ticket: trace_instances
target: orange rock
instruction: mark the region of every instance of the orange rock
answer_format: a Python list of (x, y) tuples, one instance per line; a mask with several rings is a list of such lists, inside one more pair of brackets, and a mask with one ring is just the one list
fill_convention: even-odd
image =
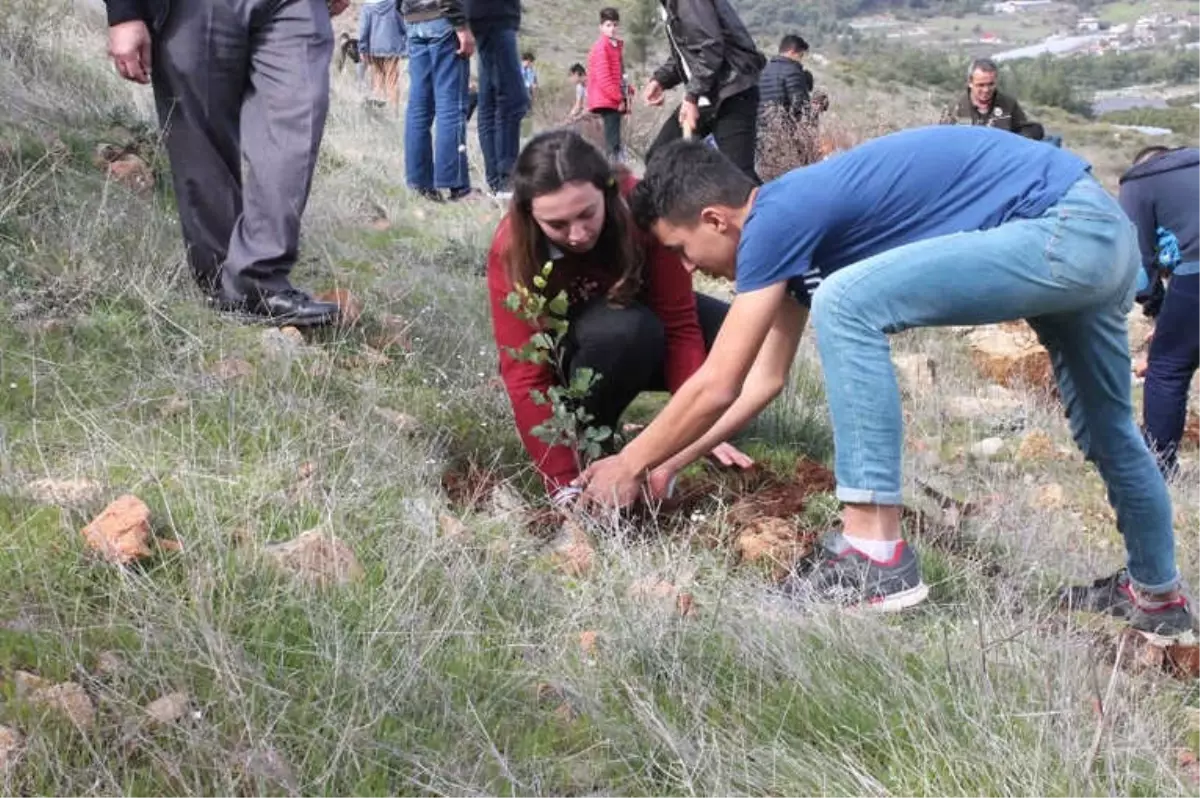
[(347, 289), (340, 288), (315, 294), (315, 298), (322, 301), (331, 302), (337, 305), (339, 309), (339, 325), (345, 327), (354, 327), (360, 320), (364, 310), (364, 305), (358, 298)]
[(108, 164), (108, 173), (115, 180), (138, 195), (146, 196), (153, 192), (155, 184), (153, 172), (147, 163), (137, 155), (131, 154), (125, 154)]
[(1193, 644), (1172, 643), (1166, 650), (1166, 660), (1172, 672), (1180, 678), (1189, 679), (1195, 679), (1200, 678), (1200, 646)]
[(778, 565), (790, 566), (795, 560), (809, 553), (812, 547), (811, 542), (798, 534), (793, 524), (782, 518), (765, 517), (752, 521), (739, 531), (735, 543), (735, 550), (743, 562), (750, 563), (765, 561)]
[(81, 531), (89, 547), (100, 552), (110, 562), (125, 564), (150, 555), (151, 551), (148, 544), (150, 533), (150, 511), (147, 505), (134, 495), (126, 494), (113, 501), (108, 507)]
[(1044, 431), (1035, 429), (1024, 435), (1020, 441), (1016, 455), (1017, 461), (1034, 461), (1054, 459), (1056, 455), (1056, 447), (1051, 437)]
[(579, 634), (579, 645), (583, 652), (589, 656), (595, 653), (597, 647), (598, 633), (593, 630), (587, 630)]
[(438, 518), (438, 526), (441, 533), (451, 540), (462, 542), (469, 540), (471, 536), (470, 532), (466, 525), (458, 518), (448, 513), (441, 513)]
[(88, 730), (95, 722), (96, 710), (85, 690), (76, 682), (65, 682), (40, 689), (33, 693), (29, 699), (32, 704), (60, 713), (65, 716), (81, 730)]
[(1051, 390), (1055, 384), (1048, 352), (1038, 341), (1033, 331), (1022, 323), (1021, 326), (993, 327), (978, 328), (968, 334), (968, 345), (977, 368), (986, 377), (1002, 385), (1011, 386), (1022, 383)]

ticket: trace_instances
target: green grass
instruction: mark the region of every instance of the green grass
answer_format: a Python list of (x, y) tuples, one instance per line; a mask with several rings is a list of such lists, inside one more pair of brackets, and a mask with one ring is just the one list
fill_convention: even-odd
[[(21, 12), (0, 26), (0, 61), (0, 129), (18, 132), (20, 158), (0, 158), (0, 570), (0, 721), (25, 737), (18, 761), (0, 772), (5, 794), (1047, 794), (1184, 792), (1174, 750), (1189, 745), (1195, 686), (1119, 672), (1099, 748), (1092, 700), (1112, 674), (1090, 634), (1045, 607), (1047, 591), (1064, 576), (1092, 576), (1119, 561), (1119, 551), (1089, 545), (1112, 536), (1109, 527), (1082, 538), (1073, 517), (1033, 510), (1023, 501), (1042, 477), (1061, 480), (1091, 513), (1100, 490), (1081, 462), (1063, 461), (1047, 472), (1007, 460), (972, 468), (955, 452), (981, 436), (924, 399), (911, 403), (910, 435), (943, 439), (937, 472), (967, 496), (1005, 495), (954, 537), (914, 536), (935, 599), (902, 619), (803, 614), (779, 599), (758, 569), (738, 566), (727, 542), (712, 545), (686, 519), (651, 535), (617, 523), (596, 523), (596, 562), (585, 576), (565, 577), (511, 514), (452, 506), (438, 484), (447, 466), (470, 461), (491, 469), (530, 502), (541, 500), (495, 374), (484, 286), (478, 271), (497, 212), (488, 208), (422, 208), (402, 192), (396, 125), (369, 119), (339, 83), (296, 280), (309, 288), (350, 287), (367, 305), (364, 325), (322, 335), (291, 359), (270, 352), (260, 331), (221, 320), (201, 306), (184, 271), (169, 191), (143, 201), (104, 181), (89, 156), (115, 125), (143, 124), (131, 95), (99, 62), (99, 31), (71, 12), (62, 15), (50, 55), (29, 27), (42, 17)], [(828, 462), (832, 447), (811, 339), (803, 345), (788, 392), (737, 441), (772, 470), (787, 474), (798, 455)], [(110, 499), (130, 491), (150, 505), (154, 535), (184, 544), (126, 569), (107, 564), (86, 549), (79, 531)], [(356, 552), (364, 578), (342, 588), (306, 587), (272, 568), (261, 547), (318, 527), (338, 535)], [(98, 712), (85, 732), (15, 694), (15, 670), (82, 684)], [(977, 391), (959, 341), (938, 331), (904, 335), (896, 346), (930, 352), (947, 371), (940, 392)], [(27, 496), (26, 484), (41, 477), (94, 479), (101, 495), (77, 507), (44, 506)], [(386, 314), (407, 321), (414, 351), (377, 366), (360, 360), (374, 325)], [(696, 597), (694, 618), (630, 597), (630, 585), (648, 579), (671, 581)], [(190, 713), (165, 727), (148, 723), (142, 707), (174, 690), (191, 696)], [(1029, 396), (1030, 422), (1066, 437), (1057, 409)], [(393, 429), (373, 411), (379, 406), (412, 414), (423, 424), (417, 433)], [(831, 522), (836, 503), (822, 495), (800, 521), (815, 529)], [(1195, 530), (1195, 485), (1180, 483), (1181, 530)], [(216, 362), (245, 359), (254, 373), (224, 382), (213, 375)], [(439, 514), (461, 514), (470, 535), (454, 540), (437, 531)], [(392, 220), (386, 232), (363, 225), (368, 201)], [(663, 398), (644, 396), (629, 417), (649, 418)], [(65, 151), (42, 139), (43, 129), (61, 130)], [(116, 673), (97, 667), (108, 653), (125, 663)], [(582, 631), (598, 633), (594, 653), (579, 646)]]

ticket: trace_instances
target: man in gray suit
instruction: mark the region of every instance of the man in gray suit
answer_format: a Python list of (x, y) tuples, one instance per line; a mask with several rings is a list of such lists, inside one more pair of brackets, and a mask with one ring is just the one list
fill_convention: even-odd
[(110, 56), (119, 73), (130, 81), (153, 84), (157, 110), (171, 165), (182, 231), (193, 276), (220, 308), (278, 324), (313, 326), (335, 321), (338, 306), (316, 300), (292, 286), (288, 276), (298, 257), (301, 218), (308, 198), (328, 109), (330, 65), (334, 43), (330, 18), (348, 8), (349, 0), (107, 0)]

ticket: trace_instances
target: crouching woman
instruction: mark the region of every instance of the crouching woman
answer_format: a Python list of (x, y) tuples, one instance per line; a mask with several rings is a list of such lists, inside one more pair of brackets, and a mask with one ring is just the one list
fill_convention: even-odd
[[(512, 205), (495, 232), (488, 259), (487, 273), (494, 337), (499, 353), (500, 373), (511, 402), (520, 438), (556, 504), (570, 503), (580, 491), (570, 485), (583, 465), (572, 446), (547, 444), (533, 431), (552, 416), (552, 407), (534, 400), (557, 384), (570, 383), (582, 368), (599, 375), (581, 402), (593, 419), (588, 424), (616, 431), (622, 413), (642, 391), (675, 391), (702, 364), (728, 309), (727, 303), (693, 292), (690, 275), (678, 258), (636, 227), (625, 199), (638, 181), (572, 130), (559, 129), (534, 137), (520, 154), (514, 168)], [(514, 356), (542, 328), (508, 307), (507, 298), (518, 286), (551, 298), (566, 292), (568, 326), (550, 363), (536, 363)], [(725, 442), (713, 449), (712, 457), (722, 464), (749, 467), (753, 461)], [(548, 278), (541, 278), (545, 264), (553, 264)]]

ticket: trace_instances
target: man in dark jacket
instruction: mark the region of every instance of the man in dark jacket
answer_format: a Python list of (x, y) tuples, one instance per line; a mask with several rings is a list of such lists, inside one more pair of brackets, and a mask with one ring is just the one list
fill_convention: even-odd
[[(1150, 316), (1157, 316), (1154, 337), (1151, 341), (1144, 387), (1144, 433), (1165, 474), (1173, 473), (1186, 419), (1187, 397), (1190, 383), (1200, 363), (1200, 177), (1200, 150), (1193, 148), (1168, 149), (1160, 146), (1143, 149), (1120, 181), (1119, 202), (1136, 227), (1145, 273), (1139, 281), (1139, 298)], [(1168, 275), (1170, 283), (1163, 297), (1160, 279)]]
[(498, 199), (508, 199), (511, 195), (510, 174), (519, 152), (521, 123), (528, 110), (530, 100), (524, 86), (517, 36), (521, 21), (520, 0), (466, 0), (467, 19), (477, 43), (479, 91), (477, 130), (484, 160), (486, 181), (491, 194)]
[(329, 17), (344, 12), (349, 0), (329, 0), (328, 4), (288, 0), (107, 0), (110, 56), (119, 73), (130, 81), (153, 84), (157, 111), (171, 165), (177, 205), (189, 263), (195, 279), (221, 308), (284, 325), (319, 325), (336, 319), (337, 305), (316, 301), (290, 284), (289, 275), (298, 257), (301, 217), (307, 201), (328, 108), (330, 65), (335, 42)]
[(759, 79), (760, 107), (763, 111), (777, 109), (797, 121), (804, 121), (811, 115), (810, 100), (813, 84), (813, 77), (802, 65), (803, 57), (807, 54), (809, 46), (803, 38), (793, 33), (783, 36), (779, 46), (779, 54), (768, 62)]
[(667, 120), (647, 154), (648, 161), (658, 147), (682, 137), (713, 135), (719, 149), (750, 177), (758, 181), (754, 170), (759, 90), (758, 81), (766, 60), (728, 0), (661, 0), (671, 59), (656, 71), (644, 89), (644, 101), (651, 106), (662, 106), (666, 91), (683, 83), (685, 94), (678, 111)]
[(989, 59), (975, 59), (968, 68), (967, 90), (943, 119), (944, 123), (979, 125), (1010, 131), (1035, 140), (1043, 140), (1045, 130), (1041, 124), (1029, 121), (1016, 99), (997, 91), (998, 65)]

